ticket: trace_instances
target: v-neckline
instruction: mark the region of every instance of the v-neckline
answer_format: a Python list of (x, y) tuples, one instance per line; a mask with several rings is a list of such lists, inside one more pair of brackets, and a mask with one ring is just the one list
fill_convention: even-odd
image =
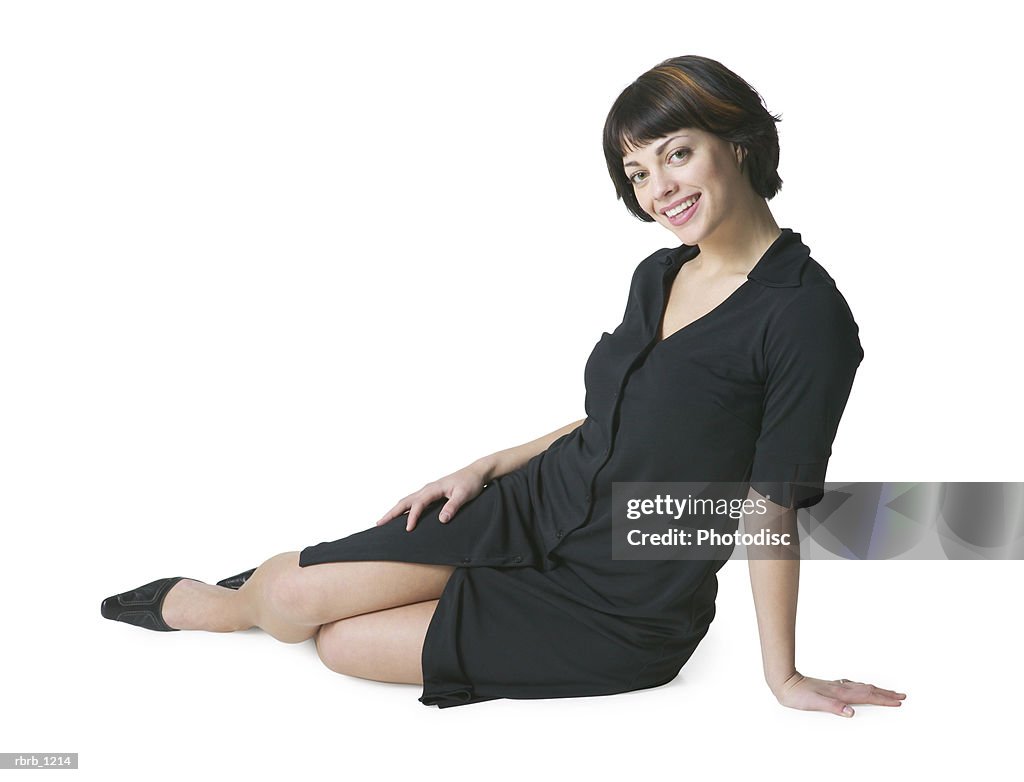
[(674, 274), (668, 272), (663, 277), (661, 316), (655, 324), (654, 339), (654, 349), (677, 335), (706, 320), (720, 310), (739, 294), (751, 281), (749, 276), (723, 300), (708, 312), (661, 338), (658, 337), (662, 329), (667, 310), (672, 288), (678, 275), (690, 258), (679, 265)]

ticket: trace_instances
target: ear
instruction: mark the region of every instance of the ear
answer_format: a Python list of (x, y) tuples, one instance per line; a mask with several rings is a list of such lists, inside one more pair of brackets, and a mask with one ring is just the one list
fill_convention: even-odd
[(746, 149), (741, 145), (733, 143), (735, 155), (741, 171), (743, 171), (747, 155)]

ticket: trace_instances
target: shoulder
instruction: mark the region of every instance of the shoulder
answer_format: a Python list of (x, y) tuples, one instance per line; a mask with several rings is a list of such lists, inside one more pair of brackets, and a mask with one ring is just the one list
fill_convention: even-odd
[(859, 337), (859, 328), (845, 299), (834, 284), (812, 284), (795, 289), (785, 306), (777, 311), (769, 321), (763, 344), (766, 366), (771, 367), (802, 365), (807, 372), (827, 371), (831, 368), (854, 369), (862, 363), (865, 354)]
[(801, 270), (799, 286), (777, 289), (769, 319), (769, 327), (782, 328), (826, 328), (830, 326), (845, 325), (856, 330), (857, 325), (848, 301), (840, 291), (834, 279), (822, 265), (809, 256)]
[(637, 298), (646, 299), (660, 291), (664, 274), (673, 260), (673, 254), (680, 248), (661, 248), (651, 253), (637, 264), (633, 271), (630, 284), (630, 300)]
[(633, 284), (639, 279), (656, 276), (660, 277), (671, 263), (673, 258), (673, 253), (678, 252), (682, 248), (661, 248), (653, 252), (638, 263), (633, 272)]

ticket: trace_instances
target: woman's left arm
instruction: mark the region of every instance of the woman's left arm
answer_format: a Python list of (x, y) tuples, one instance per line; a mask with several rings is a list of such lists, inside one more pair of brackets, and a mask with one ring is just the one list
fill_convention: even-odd
[(796, 510), (776, 505), (751, 489), (748, 499), (761, 500), (770, 511), (767, 515), (747, 514), (744, 518), (744, 530), (751, 534), (763, 529), (780, 534), (788, 534), (788, 545), (747, 547), (750, 578), (760, 639), (765, 680), (780, 704), (796, 709), (824, 711), (851, 718), (854, 713), (851, 704), (872, 704), (899, 707), (906, 694), (844, 679), (830, 681), (803, 676), (795, 667), (795, 626), (800, 565)]

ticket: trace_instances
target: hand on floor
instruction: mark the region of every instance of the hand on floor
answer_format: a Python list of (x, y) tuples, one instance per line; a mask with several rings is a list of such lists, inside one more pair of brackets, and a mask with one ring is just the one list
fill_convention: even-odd
[(899, 707), (907, 694), (877, 687), (871, 684), (856, 682), (845, 679), (837, 680), (826, 680), (802, 676), (799, 672), (795, 673), (781, 685), (772, 689), (780, 704), (792, 708), (815, 711), (823, 711), (846, 717), (852, 717), (855, 713), (850, 704), (870, 704)]

